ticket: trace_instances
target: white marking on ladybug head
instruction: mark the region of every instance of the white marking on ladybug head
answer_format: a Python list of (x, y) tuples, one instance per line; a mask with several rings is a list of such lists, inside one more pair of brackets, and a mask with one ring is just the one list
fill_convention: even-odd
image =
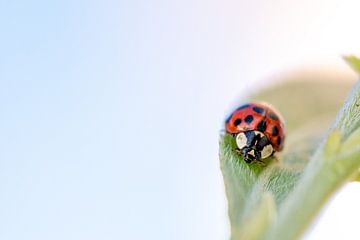
[(236, 137), (236, 143), (238, 148), (240, 149), (244, 148), (247, 144), (247, 138), (245, 134), (246, 133), (240, 132), (242, 133), (238, 133)]
[(246, 154), (253, 156), (254, 158), (255, 156), (255, 150), (253, 149), (251, 150)]
[(270, 156), (271, 156), (271, 155), (273, 152), (274, 151), (272, 146), (273, 145), (269, 144), (267, 145), (262, 149), (261, 154), (261, 158), (266, 158)]

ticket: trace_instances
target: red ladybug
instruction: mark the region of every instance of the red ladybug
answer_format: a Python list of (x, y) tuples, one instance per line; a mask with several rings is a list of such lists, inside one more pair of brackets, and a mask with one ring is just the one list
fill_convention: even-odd
[(244, 156), (245, 162), (250, 163), (256, 160), (257, 161), (269, 157), (276, 151), (281, 151), (284, 145), (285, 135), (284, 122), (281, 116), (273, 107), (268, 104), (260, 102), (248, 103), (241, 106), (234, 111), (227, 119), (225, 124), (227, 132), (234, 135), (236, 139), (237, 148), (237, 152)]

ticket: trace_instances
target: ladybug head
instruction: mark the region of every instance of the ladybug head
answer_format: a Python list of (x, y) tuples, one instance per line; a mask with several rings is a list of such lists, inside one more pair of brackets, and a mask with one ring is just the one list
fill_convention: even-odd
[(251, 131), (241, 132), (236, 135), (236, 141), (237, 147), (240, 153), (244, 158), (245, 162), (250, 163), (254, 161), (267, 158), (273, 154), (274, 150), (270, 142), (266, 136), (261, 132), (254, 130), (249, 130)]

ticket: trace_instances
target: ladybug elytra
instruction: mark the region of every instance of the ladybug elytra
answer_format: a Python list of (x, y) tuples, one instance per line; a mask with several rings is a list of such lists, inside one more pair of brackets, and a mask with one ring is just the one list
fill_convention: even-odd
[(283, 150), (285, 135), (284, 122), (282, 117), (271, 105), (261, 102), (257, 102), (255, 103), (249, 103), (239, 106), (228, 118), (225, 124), (226, 132), (233, 135), (236, 139), (237, 151), (239, 154), (243, 155), (245, 162), (249, 163), (270, 157), (274, 152)]

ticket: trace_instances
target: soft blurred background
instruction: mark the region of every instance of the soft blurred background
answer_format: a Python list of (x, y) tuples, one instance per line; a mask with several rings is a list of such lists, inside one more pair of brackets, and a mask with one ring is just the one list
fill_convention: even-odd
[[(201, 0), (165, 1), (157, 0), (111, 1), (36, 1), (0, 1), (0, 108), (2, 116), (0, 123), (0, 239), (208, 239), (228, 239), (228, 227), (224, 189), (218, 161), (218, 137), (223, 120), (235, 101), (282, 77), (301, 72), (315, 72), (320, 76), (331, 76), (343, 81), (355, 81), (358, 77), (341, 59), (342, 54), (360, 54), (359, 10), (360, 4), (357, 0), (247, 1), (209, 1)], [(305, 239), (338, 239), (346, 234), (345, 239), (358, 239), (357, 221), (360, 186), (353, 184), (344, 188)]]

